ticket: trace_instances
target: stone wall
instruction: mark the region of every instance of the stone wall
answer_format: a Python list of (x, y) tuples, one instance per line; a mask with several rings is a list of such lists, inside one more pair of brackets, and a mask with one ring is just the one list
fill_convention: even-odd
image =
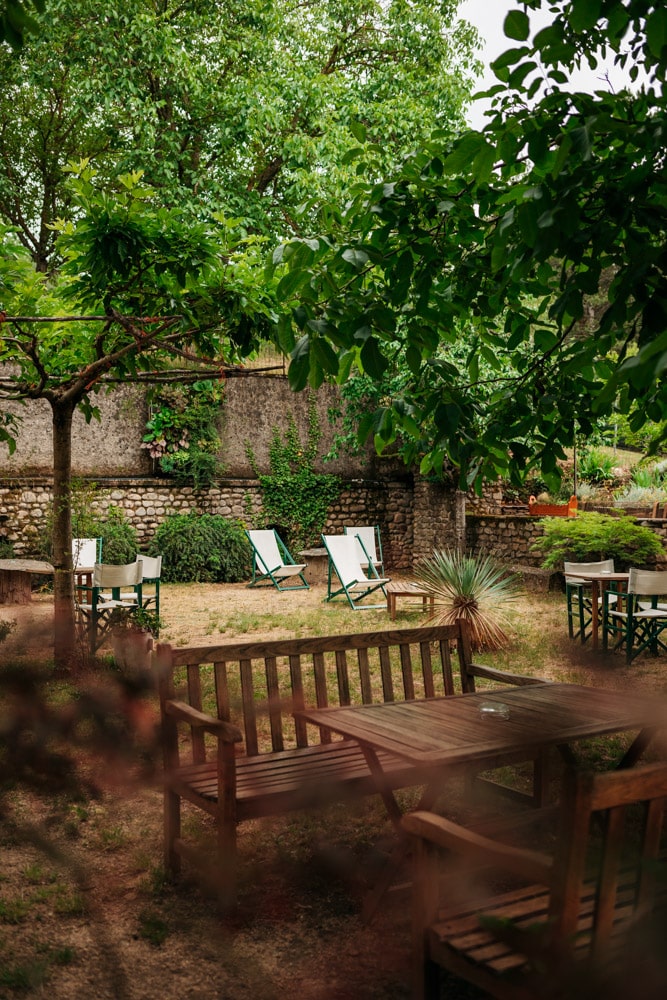
[[(247, 445), (251, 447), (260, 472), (269, 472), (269, 448), (276, 428), (284, 434), (293, 418), (303, 442), (308, 441), (308, 392), (294, 393), (283, 375), (251, 375), (247, 377), (230, 379), (225, 384), (225, 396), (220, 412), (219, 429), (222, 443), (219, 458), (229, 478), (254, 478), (254, 472), (247, 453)], [(148, 413), (145, 391), (136, 387), (124, 387), (91, 398), (100, 411), (100, 420), (93, 419), (87, 424), (81, 411), (75, 412), (73, 420), (72, 449), (72, 473), (78, 477), (154, 476), (157, 471), (142, 444)], [(51, 410), (46, 401), (37, 401), (23, 406), (5, 407), (20, 416), (20, 430), (15, 452), (10, 455), (5, 447), (0, 447), (0, 476), (49, 475), (53, 469)], [(316, 461), (316, 471), (331, 472), (346, 477), (380, 478), (386, 474), (387, 460), (378, 458), (370, 447), (358, 456), (344, 455), (330, 462)], [(338, 387), (326, 385), (318, 390), (316, 400), (321, 436), (319, 452), (323, 457), (331, 448), (338, 425), (330, 419), (330, 410), (339, 403)]]
[[(110, 505), (120, 508), (136, 531), (139, 548), (144, 549), (152, 539), (159, 524), (169, 514), (195, 511), (238, 519), (249, 527), (260, 523), (261, 497), (257, 481), (248, 479), (225, 479), (210, 488), (199, 490), (159, 478), (118, 477), (110, 481), (96, 480), (97, 494), (91, 505), (103, 516)], [(409, 570), (412, 558), (413, 534), (413, 488), (411, 476), (400, 479), (383, 481), (352, 480), (347, 483), (338, 499), (332, 506), (325, 532), (341, 533), (345, 525), (380, 523), (383, 548), (386, 561), (394, 571)], [(0, 535), (12, 542), (16, 557), (33, 557), (43, 554), (43, 543), (52, 493), (50, 481), (33, 478), (19, 478), (0, 483)]]

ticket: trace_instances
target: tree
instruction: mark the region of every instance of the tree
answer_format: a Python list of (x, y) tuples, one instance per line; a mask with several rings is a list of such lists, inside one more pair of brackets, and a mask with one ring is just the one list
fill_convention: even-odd
[(44, 13), (45, 7), (44, 0), (4, 0), (0, 9), (0, 42), (6, 42), (15, 49), (19, 49), (23, 44), (26, 35), (30, 33), (37, 33), (39, 28), (34, 15), (38, 13)]
[(0, 216), (15, 226), (39, 269), (54, 268), (54, 221), (73, 212), (64, 168), (68, 161), (88, 158), (108, 182), (121, 173), (143, 170), (147, 181), (160, 191), (164, 205), (176, 206), (196, 221), (215, 208), (254, 232), (281, 235), (302, 231), (301, 215), (308, 218), (313, 200), (342, 200), (344, 187), (356, 179), (357, 163), (346, 159), (356, 129), (364, 126), (373, 145), (371, 165), (379, 177), (435, 125), (449, 128), (462, 122), (462, 109), (469, 96), (474, 30), (456, 19), (456, 0), (391, 0), (313, 0), (291, 5), (263, 1), (125, 0), (118, 4), (93, 0), (49, 0), (48, 29), (29, 39), (19, 52), (0, 51)]
[[(632, 421), (661, 420), (667, 411), (667, 385), (662, 375), (667, 357), (665, 134), (667, 130), (664, 84), (667, 55), (667, 11), (657, 0), (553, 0), (553, 23), (530, 40), (529, 14), (542, 0), (529, 0), (506, 17), (505, 33), (522, 44), (505, 52), (493, 66), (500, 83), (490, 91), (495, 104), (486, 127), (454, 138), (437, 131), (400, 169), (381, 183), (360, 184), (350, 204), (319, 237), (288, 242), (274, 253), (273, 266), (281, 276), (278, 292), (288, 306), (279, 331), (283, 346), (291, 351), (290, 379), (295, 390), (328, 377), (344, 380), (356, 366), (379, 380), (400, 348), (412, 377), (405, 390), (378, 408), (361, 429), (383, 448), (401, 432), (409, 440), (403, 454), (427, 472), (440, 472), (449, 462), (460, 470), (462, 486), (509, 473), (516, 480), (533, 464), (552, 481), (576, 426), (584, 437), (615, 405), (624, 413), (641, 400)], [(563, 91), (570, 70), (583, 60), (594, 66), (605, 52), (646, 80), (635, 94), (601, 89), (593, 95)], [(452, 363), (446, 352), (463, 320), (474, 325), (476, 334), (464, 365)], [(480, 359), (496, 372), (480, 393)], [(603, 309), (589, 309), (591, 302), (602, 299)]]
[[(0, 349), (0, 400), (4, 402), (47, 399), (52, 411), (54, 467), (54, 519), (53, 550), (57, 661), (64, 665), (71, 657), (74, 631), (71, 544), (71, 418), (78, 405), (89, 419), (95, 415), (94, 395), (118, 382), (188, 381), (203, 377), (220, 378), (235, 374), (235, 362), (256, 347), (271, 318), (271, 287), (256, 287), (252, 242), (233, 246), (226, 226), (184, 223), (177, 211), (157, 207), (155, 193), (142, 184), (140, 175), (122, 175), (117, 191), (109, 192), (97, 186), (90, 166), (82, 165), (71, 185), (79, 221), (59, 224), (59, 249), (65, 262), (55, 284), (36, 273), (23, 247), (5, 230), (0, 258), (0, 286), (3, 332)], [(11, 446), (14, 427), (10, 416), (0, 427), (0, 437)]]

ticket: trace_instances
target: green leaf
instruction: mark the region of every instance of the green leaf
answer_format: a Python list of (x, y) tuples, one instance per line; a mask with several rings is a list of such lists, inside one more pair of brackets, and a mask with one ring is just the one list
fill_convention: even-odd
[(530, 29), (530, 24), (528, 16), (525, 12), (517, 10), (511, 10), (506, 17), (503, 25), (503, 29), (505, 36), (514, 40), (524, 41), (529, 37)]
[(380, 379), (387, 368), (388, 362), (386, 358), (380, 350), (376, 339), (372, 337), (365, 341), (361, 349), (360, 356), (364, 371), (373, 378)]
[(593, 28), (601, 14), (601, 0), (572, 0), (571, 7), (568, 17), (569, 22), (572, 28), (576, 32), (583, 32)]
[(663, 51), (667, 43), (667, 9), (664, 5), (660, 5), (649, 15), (646, 21), (646, 37), (650, 52), (658, 59), (663, 58)]

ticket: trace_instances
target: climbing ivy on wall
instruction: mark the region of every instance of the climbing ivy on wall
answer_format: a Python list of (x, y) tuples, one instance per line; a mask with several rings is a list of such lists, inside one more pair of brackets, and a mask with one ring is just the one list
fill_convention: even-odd
[(210, 485), (216, 477), (222, 474), (223, 467), (218, 458), (221, 442), (218, 430), (221, 403), (224, 396), (223, 384), (203, 379), (188, 386), (160, 386), (152, 390), (149, 399), (151, 410), (142, 445), (157, 462), (162, 473), (176, 477), (176, 481), (190, 483), (198, 487)]
[(291, 415), (284, 435), (274, 426), (269, 451), (269, 474), (259, 472), (252, 446), (246, 442), (246, 453), (259, 482), (265, 523), (278, 525), (284, 534), (283, 540), (292, 551), (321, 543), (320, 535), (325, 525), (330, 505), (341, 493), (341, 484), (338, 476), (314, 472), (314, 464), (319, 452), (321, 433), (315, 400), (311, 395), (308, 402), (308, 427), (306, 444), (302, 443), (294, 419)]

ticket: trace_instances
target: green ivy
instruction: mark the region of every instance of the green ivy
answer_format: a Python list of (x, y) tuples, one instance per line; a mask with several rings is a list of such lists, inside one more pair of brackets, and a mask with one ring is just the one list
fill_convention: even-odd
[(220, 516), (190, 512), (186, 514), (169, 515), (159, 526), (149, 548), (151, 555), (162, 555), (161, 579), (165, 582), (238, 582), (249, 577), (251, 569), (251, 553), (250, 546), (240, 523)]
[(190, 386), (161, 386), (153, 390), (149, 398), (151, 403), (151, 416), (147, 423), (142, 445), (158, 463), (161, 471), (180, 482), (193, 484), (197, 488), (209, 485), (222, 473), (223, 467), (217, 457), (221, 444), (218, 429), (221, 402), (224, 396), (223, 384), (209, 380), (196, 381)]
[(258, 470), (254, 454), (250, 445), (246, 444), (246, 452), (259, 481), (265, 522), (278, 525), (285, 533), (283, 540), (288, 548), (295, 551), (320, 543), (320, 535), (326, 523), (329, 507), (340, 496), (341, 484), (338, 476), (314, 472), (314, 464), (318, 455), (321, 436), (315, 399), (310, 395), (308, 405), (308, 433), (306, 445), (302, 444), (294, 419), (291, 415), (284, 436), (274, 427), (269, 453), (270, 474), (262, 474)]

